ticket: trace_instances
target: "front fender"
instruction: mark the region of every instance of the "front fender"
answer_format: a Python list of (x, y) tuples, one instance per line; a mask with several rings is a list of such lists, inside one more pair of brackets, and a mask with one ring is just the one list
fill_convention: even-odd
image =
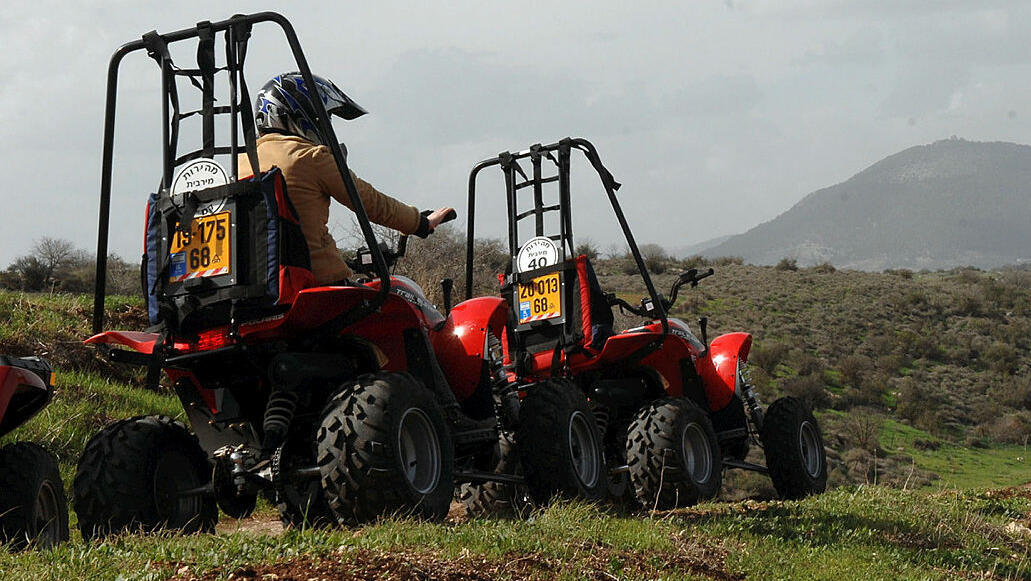
[(696, 365), (705, 387), (706, 395), (712, 411), (719, 411), (730, 403), (736, 391), (739, 361), (746, 361), (752, 342), (752, 335), (740, 332), (722, 335), (713, 340), (705, 356), (698, 359)]
[(431, 333), (431, 340), (437, 359), (447, 378), (449, 384), (459, 400), (467, 399), (478, 387), (484, 375), (484, 358), (488, 331), (493, 332), (496, 337), (504, 341), (503, 333), (508, 319), (508, 308), (504, 300), (497, 297), (479, 297), (459, 303), (450, 312), (444, 325)]

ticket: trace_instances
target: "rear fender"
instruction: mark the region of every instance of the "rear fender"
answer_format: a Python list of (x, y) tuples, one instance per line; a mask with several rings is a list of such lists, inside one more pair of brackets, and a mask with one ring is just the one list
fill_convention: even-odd
[(472, 395), (481, 382), (484, 371), (485, 350), (489, 331), (504, 342), (504, 330), (508, 320), (508, 308), (504, 300), (497, 297), (479, 297), (459, 303), (450, 312), (443, 326), (431, 333), (431, 339), (436, 356), (457, 398), (462, 401)]
[(52, 389), (37, 375), (30, 370), (8, 365), (0, 365), (0, 436), (5, 435), (27, 421), (42, 409), (49, 402), (52, 395)]
[(730, 333), (715, 338), (711, 343), (707, 353), (696, 360), (696, 367), (703, 381), (707, 397), (712, 411), (719, 411), (728, 405), (736, 393), (739, 363), (746, 361), (753, 340), (749, 333)]

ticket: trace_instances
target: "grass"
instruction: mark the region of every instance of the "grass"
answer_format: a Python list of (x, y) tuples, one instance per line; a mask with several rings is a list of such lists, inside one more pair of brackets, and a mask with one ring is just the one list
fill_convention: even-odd
[(441, 567), (468, 565), (488, 577), (578, 579), (712, 578), (809, 579), (953, 579), (959, 577), (991, 579), (1031, 579), (1031, 536), (1014, 524), (1031, 518), (1030, 491), (1001, 493), (900, 491), (879, 487), (843, 488), (799, 502), (712, 504), (650, 517), (613, 515), (588, 504), (558, 504), (525, 520), (476, 520), (462, 524), (434, 524), (393, 518), (361, 529), (292, 531), (280, 536), (242, 532), (180, 537), (168, 535), (127, 535), (92, 544), (73, 542), (48, 553), (0, 554), (0, 568), (8, 579), (160, 579), (201, 577), (227, 580), (231, 574), (290, 564), (330, 561), (344, 565), (370, 554), (402, 561), (415, 568), (427, 560)]
[[(127, 535), (87, 544), (73, 531), (73, 541), (50, 552), (0, 553), (0, 579), (159, 579), (199, 577), (225, 579), (235, 573), (300, 578), (334, 577), (315, 569), (332, 562), (369, 575), (427, 577), (424, 572), (497, 578), (577, 578), (946, 579), (958, 578), (1031, 579), (1029, 555), (1031, 504), (1028, 491), (994, 492), (988, 489), (1022, 484), (1031, 479), (1026, 447), (996, 445), (981, 449), (967, 448), (889, 418), (877, 438), (886, 452), (942, 477), (928, 487), (905, 491), (867, 486), (840, 488), (801, 502), (714, 503), (668, 514), (620, 516), (589, 505), (561, 504), (524, 521), (480, 520), (462, 524), (430, 524), (395, 518), (359, 529), (283, 533), (223, 532), (216, 535)], [(67, 486), (85, 442), (111, 420), (142, 414), (183, 415), (175, 396), (141, 390), (138, 374), (111, 368), (80, 343), (89, 333), (90, 297), (61, 295), (32, 295), (0, 291), (0, 353), (42, 354), (58, 368), (57, 390), (52, 405), (4, 440), (36, 440), (58, 454)], [(722, 293), (702, 298), (721, 315), (740, 318), (725, 327), (762, 330), (772, 336), (791, 336), (788, 326), (750, 319), (763, 313), (784, 319), (806, 317), (807, 307), (774, 297), (766, 303)], [(142, 329), (146, 316), (136, 299), (113, 297), (106, 301), (112, 327)], [(817, 343), (827, 331), (809, 322), (794, 331)], [(777, 376), (797, 374), (790, 358), (777, 367)], [(840, 372), (827, 365), (828, 383), (839, 389)], [(292, 563), (308, 574), (283, 573)], [(820, 345), (805, 345), (804, 353), (821, 353)], [(844, 328), (841, 333), (850, 337), (865, 329)], [(839, 417), (842, 412), (826, 411), (820, 417)], [(620, 293), (634, 304), (638, 296)], [(261, 518), (271, 518), (267, 506)]]
[(917, 467), (937, 473), (940, 479), (928, 486), (963, 489), (1004, 487), (1023, 484), (1031, 480), (1031, 459), (1026, 446), (1012, 445), (994, 445), (984, 448), (967, 448), (939, 439), (924, 431), (888, 418), (882, 428), (878, 439), (889, 453), (903, 453), (912, 457)]

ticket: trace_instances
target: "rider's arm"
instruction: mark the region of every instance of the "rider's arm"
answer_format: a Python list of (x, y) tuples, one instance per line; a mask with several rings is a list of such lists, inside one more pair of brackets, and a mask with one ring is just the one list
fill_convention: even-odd
[[(351, 176), (354, 181), (361, 199), (370, 221), (399, 231), (404, 234), (413, 234), (425, 236), (429, 227), (426, 219), (416, 207), (405, 204), (379, 191), (374, 187), (351, 172)], [(320, 188), (345, 206), (353, 210), (352, 204), (338, 169), (332, 156), (326, 148), (321, 148), (315, 158), (316, 170)]]

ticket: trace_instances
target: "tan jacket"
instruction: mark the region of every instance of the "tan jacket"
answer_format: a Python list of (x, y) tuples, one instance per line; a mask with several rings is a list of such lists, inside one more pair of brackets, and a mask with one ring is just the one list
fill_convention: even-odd
[[(257, 140), (258, 157), (262, 172), (276, 166), (283, 172), (288, 194), (300, 217), (301, 226), (309, 247), (313, 271), (318, 284), (331, 283), (351, 276), (351, 272), (344, 262), (328, 229), (330, 197), (354, 210), (331, 152), (326, 146), (318, 145), (299, 137), (268, 133)], [(417, 230), (420, 222), (419, 210), (382, 193), (350, 172), (370, 221), (411, 235)], [(249, 176), (251, 167), (245, 154), (239, 157), (239, 172), (241, 176)]]

